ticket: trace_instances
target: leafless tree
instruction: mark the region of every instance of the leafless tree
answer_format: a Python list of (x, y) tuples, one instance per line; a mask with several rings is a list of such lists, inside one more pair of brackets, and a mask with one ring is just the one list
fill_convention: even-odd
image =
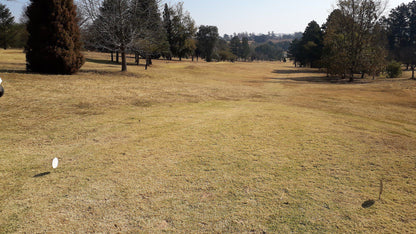
[[(156, 47), (154, 41), (161, 41), (158, 34), (160, 30), (156, 27), (149, 27), (149, 25), (154, 25), (154, 21), (160, 21), (160, 14), (158, 19), (147, 13), (151, 10), (156, 10), (157, 13), (159, 0), (77, 0), (80, 16), (83, 22), (83, 27), (85, 34), (86, 42), (86, 46), (94, 48), (103, 51), (113, 51), (121, 53), (121, 59), (122, 71), (127, 71), (126, 53), (131, 52), (137, 52), (141, 50), (148, 50), (149, 46)], [(151, 7), (156, 7), (156, 9), (148, 9)]]

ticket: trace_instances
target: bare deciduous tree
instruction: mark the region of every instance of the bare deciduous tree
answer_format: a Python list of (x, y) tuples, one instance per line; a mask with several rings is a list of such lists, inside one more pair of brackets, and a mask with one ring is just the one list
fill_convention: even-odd
[(157, 44), (153, 41), (159, 42), (163, 40), (155, 39), (159, 37), (160, 31), (158, 27), (148, 27), (154, 24), (156, 20), (160, 22), (160, 15), (156, 18), (148, 13), (151, 10), (158, 12), (158, 0), (78, 0), (78, 4), (80, 16), (83, 22), (83, 26), (86, 40), (86, 46), (95, 48), (101, 51), (113, 51), (121, 53), (122, 61), (122, 71), (127, 71), (127, 65), (126, 54), (129, 52), (136, 52), (147, 49), (149, 44), (152, 45)]

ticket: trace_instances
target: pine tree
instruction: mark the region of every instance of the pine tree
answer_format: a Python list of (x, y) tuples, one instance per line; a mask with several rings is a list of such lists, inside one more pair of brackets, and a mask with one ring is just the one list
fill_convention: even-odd
[(11, 34), (10, 32), (12, 28), (14, 22), (14, 18), (11, 13), (9, 9), (4, 5), (0, 3), (0, 46), (3, 46), (4, 49), (7, 49), (8, 46), (11, 41)]
[(80, 36), (80, 32), (77, 23), (77, 17), (76, 8), (72, 0), (31, 0), (31, 3), (27, 9), (26, 13), (28, 17), (29, 21), (27, 25), (27, 30), (29, 34), (28, 41), (25, 48), (26, 52), (27, 67), (28, 71), (54, 74), (72, 74), (78, 71), (84, 63), (84, 58), (80, 51), (82, 46)]
[(146, 57), (146, 67), (152, 64), (151, 60), (153, 56), (158, 55), (165, 53), (169, 51), (169, 47), (159, 10), (158, 4), (156, 0), (143, 0), (139, 1), (135, 0), (133, 2), (138, 5), (137, 15), (136, 15), (139, 25), (138, 31), (140, 32), (139, 38), (135, 44), (136, 50), (139, 50), (142, 56)]
[(164, 22), (164, 27), (166, 31), (169, 44), (172, 55), (178, 57), (181, 61), (181, 58), (186, 57), (193, 54), (195, 49), (194, 47), (192, 38), (195, 36), (196, 30), (195, 23), (188, 12), (183, 10), (183, 3), (178, 3), (173, 7), (169, 7), (166, 3), (163, 18)]
[(323, 47), (323, 34), (321, 28), (317, 22), (315, 21), (311, 21), (308, 25), (303, 34), (303, 36), (301, 40), (301, 48), (303, 55), (304, 60), (301, 62), (305, 64), (305, 65), (309, 65), (316, 68), (320, 66)]
[(166, 57), (169, 60), (173, 59), (172, 58), (172, 52), (174, 49), (173, 29), (172, 16), (172, 9), (168, 6), (167, 2), (164, 7), (163, 18), (163, 25), (165, 29), (166, 33), (167, 40), (169, 44), (170, 50), (167, 52)]
[(243, 37), (242, 41), (241, 52), (241, 56), (244, 60), (245, 61), (246, 61), (250, 54), (250, 49), (249, 42), (247, 37)]
[(241, 42), (238, 36), (234, 36), (231, 40), (230, 43), (230, 47), (231, 51), (235, 56), (240, 57), (241, 57)]
[(414, 72), (416, 64), (416, 0), (407, 4), (403, 4), (399, 6), (391, 11), (389, 17), (386, 21), (387, 25), (389, 46), (391, 56), (395, 59), (404, 63), (411, 66), (412, 72), (412, 77), (414, 80)]

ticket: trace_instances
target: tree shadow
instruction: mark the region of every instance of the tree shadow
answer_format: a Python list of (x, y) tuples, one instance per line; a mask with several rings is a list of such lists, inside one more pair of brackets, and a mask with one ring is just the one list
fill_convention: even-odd
[(318, 83), (339, 84), (368, 84), (374, 82), (371, 80), (359, 78), (355, 78), (353, 82), (349, 81), (350, 80), (346, 78), (334, 77), (329, 77), (325, 76), (319, 77), (310, 77), (307, 76), (303, 77), (297, 77), (277, 78), (269, 78), (271, 79), (270, 83), (286, 83), (289, 81), (301, 82)]
[(303, 77), (297, 77), (277, 78), (269, 78), (272, 80), (269, 82), (273, 83), (286, 82), (290, 81), (301, 82), (320, 83), (341, 83), (346, 82), (349, 80), (332, 77), (328, 77), (324, 76), (320, 77), (315, 77), (305, 76)]
[(42, 177), (50, 174), (50, 172), (42, 172), (44, 173), (40, 173), (33, 176), (33, 178)]
[(100, 64), (115, 65), (119, 64), (117, 62), (113, 62), (109, 60), (97, 59), (86, 58), (86, 62), (88, 62)]
[[(299, 74), (302, 76), (296, 77), (270, 78), (262, 82), (275, 83), (286, 83), (291, 81), (300, 82), (319, 83), (342, 84), (364, 84), (373, 82), (367, 79), (355, 78), (354, 82), (350, 82), (349, 79), (339, 77), (329, 76), (328, 77), (326, 73), (316, 69), (300, 68), (299, 69), (279, 70), (275, 70), (271, 73), (280, 74)], [(322, 74), (322, 76), (305, 76), (305, 74)]]
[(0, 73), (13, 73), (24, 74), (29, 73), (25, 70), (21, 70), (11, 69), (0, 69)]
[(119, 71), (107, 71), (101, 70), (87, 69), (83, 69), (79, 71), (76, 73), (83, 74), (92, 74), (90, 73), (101, 75), (113, 75), (121, 72)]
[[(98, 64), (113, 65), (121, 65), (120, 61), (119, 63), (115, 61), (106, 60), (102, 59), (96, 59), (86, 58), (86, 61), (89, 62)], [(144, 67), (146, 65), (144, 64), (139, 64), (128, 62), (127, 65), (130, 66), (140, 66)]]
[(274, 70), (273, 73), (280, 74), (295, 74), (314, 73), (324, 73), (321, 71), (316, 69), (304, 68), (293, 68), (295, 69), (283, 70)]

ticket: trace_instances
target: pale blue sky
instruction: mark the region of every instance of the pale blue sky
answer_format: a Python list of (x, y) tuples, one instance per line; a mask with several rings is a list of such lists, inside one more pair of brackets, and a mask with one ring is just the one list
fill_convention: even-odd
[[(291, 33), (300, 31), (304, 31), (305, 28), (310, 21), (314, 20), (321, 24), (325, 22), (328, 15), (334, 8), (336, 0), (238, 0), (182, 0), (185, 9), (188, 10), (198, 25), (213, 25), (218, 26), (221, 35), (225, 33), (230, 34), (234, 32), (265, 33), (269, 31), (273, 31), (277, 33)], [(23, 8), (30, 0), (14, 0), (12, 1), (0, 0), (4, 4), (8, 6), (18, 20), (20, 16)], [(402, 3), (407, 3), (412, 0), (389, 0), (388, 11)], [(180, 0), (163, 0), (173, 5)]]

